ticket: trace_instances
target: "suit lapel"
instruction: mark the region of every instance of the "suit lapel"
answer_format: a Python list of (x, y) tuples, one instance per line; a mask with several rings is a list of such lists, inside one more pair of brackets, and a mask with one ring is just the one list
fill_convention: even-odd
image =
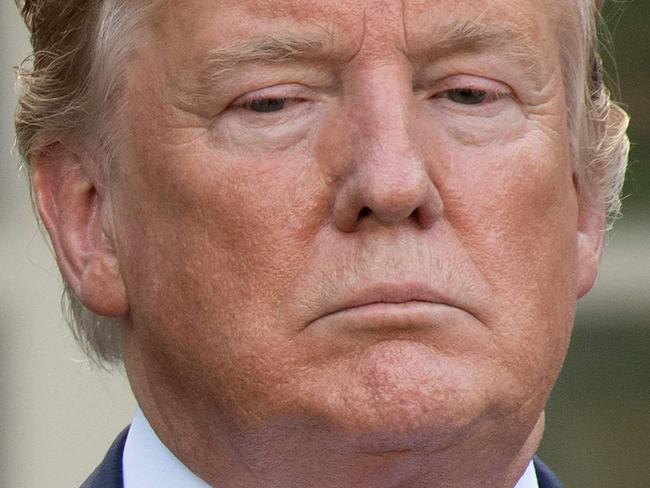
[(101, 463), (81, 486), (80, 488), (123, 488), (122, 463), (122, 457), (125, 443), (128, 431), (128, 427), (119, 434), (115, 440)]
[(535, 469), (538, 480), (539, 488), (563, 488), (561, 483), (559, 480), (543, 462), (537, 457), (534, 457), (534, 463)]

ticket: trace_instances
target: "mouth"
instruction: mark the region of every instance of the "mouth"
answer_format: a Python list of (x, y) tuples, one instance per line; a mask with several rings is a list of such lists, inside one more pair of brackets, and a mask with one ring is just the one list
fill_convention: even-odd
[(401, 283), (397, 284), (382, 284), (358, 290), (343, 297), (328, 308), (316, 319), (308, 325), (318, 323), (357, 329), (397, 329), (430, 327), (439, 320), (441, 313), (455, 307), (450, 299), (439, 291), (427, 285), (419, 283)]

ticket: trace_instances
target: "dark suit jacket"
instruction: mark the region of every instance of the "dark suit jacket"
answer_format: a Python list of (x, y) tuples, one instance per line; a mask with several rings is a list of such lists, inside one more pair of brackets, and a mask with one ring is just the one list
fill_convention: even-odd
[[(121, 432), (110, 448), (104, 459), (86, 481), (82, 484), (80, 488), (123, 488), (122, 465), (122, 457), (128, 429), (128, 428)], [(539, 488), (562, 488), (562, 485), (552, 472), (536, 456), (534, 463), (538, 479)]]

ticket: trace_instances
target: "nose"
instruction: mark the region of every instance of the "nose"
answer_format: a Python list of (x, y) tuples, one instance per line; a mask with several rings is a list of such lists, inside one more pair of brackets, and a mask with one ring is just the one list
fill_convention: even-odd
[[(335, 197), (334, 218), (336, 226), (343, 232), (353, 232), (370, 225), (394, 226), (407, 224), (422, 229), (430, 228), (443, 213), (443, 205), (441, 197), (429, 174), (429, 169), (420, 145), (431, 141), (418, 140), (413, 135), (414, 117), (408, 103), (388, 100), (390, 93), (379, 91), (374, 98), (380, 110), (360, 110), (351, 125), (352, 129), (341, 140), (348, 140), (349, 151), (342, 150), (348, 157), (348, 170)], [(386, 111), (387, 104), (392, 108)]]

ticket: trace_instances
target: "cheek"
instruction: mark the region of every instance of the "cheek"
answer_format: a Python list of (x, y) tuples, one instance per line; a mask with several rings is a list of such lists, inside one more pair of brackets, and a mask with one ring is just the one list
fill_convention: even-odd
[[(475, 258), (480, 261), (494, 285), (501, 281), (510, 282), (509, 270), (520, 272), (528, 270), (521, 282), (530, 280), (530, 273), (567, 272), (573, 268), (577, 219), (577, 199), (567, 152), (552, 148), (567, 147), (563, 142), (542, 137), (529, 137), (502, 144), (458, 149), (452, 152), (448, 175), (441, 191), (446, 192), (446, 216)], [(502, 264), (509, 264), (504, 268), (498, 269)]]
[[(141, 209), (120, 220), (128, 222), (123, 238), (140, 242), (140, 247), (125, 246), (127, 263), (123, 267), (130, 275), (127, 281), (134, 314), (140, 314), (138, 322), (167, 323), (173, 335), (207, 339), (206, 335), (219, 335), (221, 340), (227, 340), (232, 327), (255, 323), (251, 331), (260, 336), (281, 317), (287, 325), (286, 330), (272, 331), (277, 335), (291, 332), (292, 319), (286, 298), (307, 260), (313, 239), (328, 217), (331, 198), (300, 148), (282, 152), (248, 151), (246, 158), (239, 158), (236, 153), (217, 154), (201, 143), (175, 147), (171, 145), (149, 150), (146, 157), (133, 159), (150, 162), (136, 168), (125, 182), (126, 188), (122, 193), (121, 209)], [(250, 333), (242, 329), (235, 337)]]
[(577, 202), (568, 153), (551, 148), (566, 147), (561, 141), (541, 137), (511, 141), (505, 144), (454, 150), (446, 180), (441, 189), (445, 203), (445, 217), (454, 229), (469, 257), (491, 289), (493, 306), (485, 309), (482, 319), (492, 329), (502, 357), (509, 358), (522, 371), (540, 371), (540, 368), (522, 368), (527, 363), (549, 364), (558, 369), (564, 355), (573, 319), (575, 304)]
[(129, 222), (125, 237), (140, 242), (139, 246), (125, 246), (130, 252), (123, 267), (129, 273), (127, 284), (133, 319), (129, 339), (165, 379), (162, 383), (181, 389), (181, 397), (195, 397), (199, 391), (214, 404), (228, 403), (233, 411), (251, 406), (241, 398), (254, 394), (261, 405), (277, 405), (280, 409), (288, 395), (275, 393), (282, 383), (296, 374), (290, 367), (295, 351), (291, 349), (292, 339), (303, 326), (290, 300), (308, 261), (314, 238), (330, 216), (331, 198), (315, 167), (310, 164), (303, 151), (274, 153), (273, 160), (265, 153), (250, 153), (247, 159), (220, 155), (201, 147), (186, 146), (180, 149), (168, 148), (149, 154), (146, 160), (157, 164), (144, 165), (128, 180), (121, 208), (130, 209), (140, 206), (141, 211), (122, 220)]

